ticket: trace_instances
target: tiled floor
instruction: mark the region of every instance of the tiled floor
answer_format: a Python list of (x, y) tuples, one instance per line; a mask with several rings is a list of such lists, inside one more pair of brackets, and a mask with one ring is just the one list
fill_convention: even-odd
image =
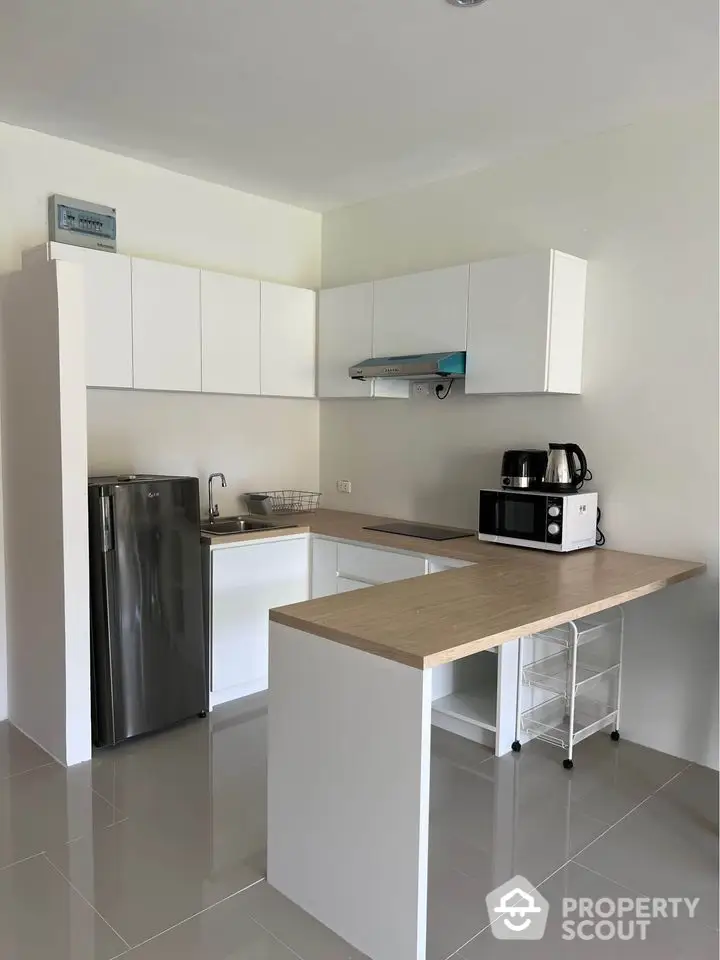
[[(265, 712), (261, 701), (219, 709), (209, 718), (99, 754), (94, 762), (66, 771), (6, 723), (0, 724), (0, 958), (9, 960), (219, 960), (363, 960), (357, 952), (265, 884)], [(465, 960), (587, 958), (690, 960), (718, 957), (718, 776), (712, 772), (623, 741), (616, 745), (600, 733), (579, 747), (574, 771), (563, 771), (557, 751), (537, 743), (498, 761), (484, 749), (437, 730), (433, 733), (428, 960)], [(700, 897), (695, 919), (654, 920), (645, 941), (563, 941), (559, 905), (561, 897), (636, 897)], [(484, 895), (517, 873), (539, 886), (551, 905), (547, 931), (540, 944), (514, 944), (496, 940), (488, 926)]]

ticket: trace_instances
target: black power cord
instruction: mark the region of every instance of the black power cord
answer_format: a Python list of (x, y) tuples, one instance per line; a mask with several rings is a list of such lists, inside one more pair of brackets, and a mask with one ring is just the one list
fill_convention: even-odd
[(600, 507), (597, 510), (596, 535), (596, 546), (604, 546), (606, 542), (606, 538), (599, 526), (602, 514)]
[(442, 384), (437, 384), (435, 387), (435, 395), (437, 399), (442, 400), (446, 399), (450, 393), (455, 379), (450, 379), (446, 389), (444, 393), (442, 393)]

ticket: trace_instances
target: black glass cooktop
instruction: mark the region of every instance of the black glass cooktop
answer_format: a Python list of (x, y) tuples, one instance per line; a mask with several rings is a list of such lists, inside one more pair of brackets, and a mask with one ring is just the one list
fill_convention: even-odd
[(441, 541), (474, 536), (474, 532), (426, 524), (401, 521), (394, 521), (374, 526), (367, 526), (362, 529), (436, 541)]

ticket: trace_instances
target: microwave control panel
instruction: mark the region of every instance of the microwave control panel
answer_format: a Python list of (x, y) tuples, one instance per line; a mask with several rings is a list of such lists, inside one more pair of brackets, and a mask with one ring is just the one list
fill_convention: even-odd
[(547, 542), (561, 544), (562, 540), (563, 498), (548, 497), (547, 502), (547, 524), (546, 528)]

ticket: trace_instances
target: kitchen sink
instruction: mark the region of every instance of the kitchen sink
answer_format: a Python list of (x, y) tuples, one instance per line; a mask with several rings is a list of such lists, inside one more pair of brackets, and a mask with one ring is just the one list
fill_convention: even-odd
[(286, 529), (297, 524), (272, 522), (254, 518), (237, 517), (233, 518), (221, 518), (211, 521), (204, 521), (201, 525), (201, 531), (206, 534), (214, 535), (226, 535), (280, 529)]

